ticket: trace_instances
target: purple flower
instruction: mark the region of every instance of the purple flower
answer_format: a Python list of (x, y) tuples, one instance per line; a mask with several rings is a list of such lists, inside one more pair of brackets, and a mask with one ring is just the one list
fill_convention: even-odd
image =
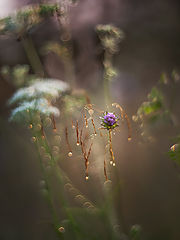
[(108, 113), (105, 115), (104, 116), (102, 120), (104, 126), (107, 127), (112, 128), (110, 127), (115, 127), (117, 124), (117, 120), (118, 120), (116, 116), (114, 116), (116, 115), (112, 113)]

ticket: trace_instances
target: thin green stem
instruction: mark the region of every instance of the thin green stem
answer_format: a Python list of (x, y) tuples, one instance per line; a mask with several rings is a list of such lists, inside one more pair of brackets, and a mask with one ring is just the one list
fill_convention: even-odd
[(60, 191), (60, 198), (61, 204), (65, 212), (68, 219), (72, 226), (72, 228), (77, 239), (80, 233), (79, 228), (74, 219), (72, 215), (68, 209), (67, 201), (65, 199), (63, 193), (62, 195), (63, 190), (62, 192), (63, 187), (62, 172), (60, 168), (57, 164), (57, 163), (54, 158), (51, 152), (51, 150), (49, 146), (49, 144), (46, 138), (42, 140), (44, 144), (42, 145), (45, 147), (46, 151), (51, 157), (51, 164), (58, 180), (58, 182), (60, 186), (61, 190)]
[(35, 135), (36, 139), (35, 144), (37, 153), (38, 153), (39, 162), (40, 162), (41, 169), (45, 183), (47, 192), (47, 197), (49, 208), (51, 212), (53, 220), (53, 225), (55, 229), (56, 232), (60, 238), (60, 239), (64, 239), (64, 238), (63, 234), (58, 231), (58, 227), (59, 221), (58, 217), (54, 208), (52, 195), (53, 195), (52, 193), (50, 184), (48, 176), (46, 173), (42, 160), (41, 155), (39, 151), (39, 147), (38, 142), (39, 144), (40, 136), (37, 134)]
[(32, 68), (34, 73), (41, 77), (44, 77), (44, 72), (42, 64), (35, 48), (32, 40), (30, 36), (24, 36), (22, 39), (22, 44), (25, 51), (27, 57)]
[(104, 63), (103, 61), (104, 67), (104, 84), (103, 82), (104, 88), (104, 92), (105, 102), (107, 106), (111, 101), (110, 85), (110, 81), (111, 77), (108, 74), (107, 70), (110, 66), (111, 68), (112, 63), (111, 65), (112, 59), (112, 55), (106, 50), (105, 49), (104, 56)]

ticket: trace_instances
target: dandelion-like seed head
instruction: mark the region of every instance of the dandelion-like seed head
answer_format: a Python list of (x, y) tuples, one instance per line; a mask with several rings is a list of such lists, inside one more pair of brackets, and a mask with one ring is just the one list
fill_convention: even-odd
[(108, 130), (111, 129), (113, 129), (119, 125), (117, 123), (118, 119), (114, 113), (106, 112), (104, 116), (102, 117), (101, 118), (102, 122), (101, 123), (102, 126)]
[(124, 34), (121, 30), (116, 27), (112, 25), (101, 25), (101, 24), (96, 26), (96, 30), (103, 46), (103, 47), (111, 53), (113, 54), (117, 52), (118, 50), (118, 43), (122, 41), (124, 38)]

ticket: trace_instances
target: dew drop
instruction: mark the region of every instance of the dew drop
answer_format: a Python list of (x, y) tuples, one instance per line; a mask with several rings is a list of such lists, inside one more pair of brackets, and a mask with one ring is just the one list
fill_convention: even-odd
[(36, 137), (32, 137), (31, 139), (33, 143), (34, 142), (36, 141)]
[(77, 143), (77, 146), (81, 145), (79, 144), (81, 143)]
[(113, 163), (113, 166), (115, 166), (115, 163)]
[(84, 178), (87, 180), (90, 178), (87, 176)]
[(57, 129), (55, 128), (53, 128), (53, 132), (56, 133), (57, 131)]
[(70, 158), (72, 156), (72, 152), (69, 152), (68, 155)]
[(62, 226), (58, 228), (58, 231), (62, 233), (66, 232), (65, 231), (65, 228)]
[(128, 141), (131, 141), (131, 137), (128, 137)]
[(111, 166), (113, 163), (112, 159), (110, 162)]

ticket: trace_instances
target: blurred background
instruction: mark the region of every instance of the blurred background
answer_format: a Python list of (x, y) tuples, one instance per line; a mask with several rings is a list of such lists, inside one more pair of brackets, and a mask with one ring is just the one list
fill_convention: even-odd
[[(118, 102), (125, 108), (130, 118), (135, 115), (142, 102), (146, 101), (147, 95), (160, 78), (163, 71), (169, 78), (174, 69), (179, 70), (180, 42), (180, 34), (179, 30), (180, 14), (179, 1), (162, 0), (156, 1), (138, 0), (134, 1), (128, 0), (79, 0), (77, 5), (71, 8), (69, 19), (69, 28), (72, 35), (72, 42), (74, 51), (73, 60), (77, 88), (84, 88), (92, 98), (92, 102), (98, 103), (103, 106), (104, 97), (102, 92), (103, 76), (102, 53), (99, 40), (94, 29), (97, 24), (113, 24), (125, 32), (125, 38), (120, 45), (120, 50), (113, 60), (114, 65), (118, 72), (117, 76), (111, 84), (111, 91), (113, 101)], [(115, 207), (116, 211), (121, 217), (121, 223), (126, 234), (132, 225), (139, 224), (142, 228), (142, 239), (153, 240), (180, 240), (180, 189), (179, 168), (173, 164), (167, 153), (174, 140), (179, 133), (179, 121), (180, 117), (179, 104), (180, 99), (178, 95), (180, 85), (178, 82), (172, 112), (176, 117), (176, 128), (169, 124), (158, 124), (151, 129), (152, 142), (141, 141), (138, 124), (132, 122), (132, 140), (129, 144), (125, 138), (126, 132), (121, 135), (114, 148), (118, 160), (116, 169), (112, 174), (115, 182), (121, 180), (121, 194), (116, 196)], [(49, 213), (43, 198), (39, 193), (38, 183), (41, 177), (40, 168), (37, 163), (37, 157), (33, 146), (29, 140), (30, 136), (27, 130), (16, 124), (9, 123), (8, 119), (10, 110), (7, 106), (7, 101), (16, 89), (11, 81), (6, 81), (1, 75), (0, 80), (0, 197), (0, 223), (1, 227), (0, 236), (1, 240), (55, 239), (51, 229), (46, 223)], [(61, 62), (55, 53), (41, 54), (43, 45), (49, 41), (58, 41), (60, 31), (57, 23), (53, 18), (49, 18), (32, 30), (30, 34), (48, 78), (55, 78), (65, 80)], [(93, 176), (87, 184), (84, 180), (83, 169), (80, 163), (74, 162), (70, 164), (64, 161), (63, 166), (68, 175), (77, 187), (92, 200), (98, 203), (103, 201), (101, 185), (102, 180), (98, 174), (98, 170), (94, 169)], [(0, 67), (7, 65), (11, 67), (21, 64), (30, 64), (21, 43), (13, 34), (0, 36)], [(0, 0), (0, 17), (2, 18), (14, 13), (18, 9), (30, 5), (54, 1), (6, 0)], [(174, 93), (168, 85), (165, 90), (168, 102)], [(58, 124), (61, 129), (61, 118)], [(30, 67), (30, 73), (34, 72)]]

